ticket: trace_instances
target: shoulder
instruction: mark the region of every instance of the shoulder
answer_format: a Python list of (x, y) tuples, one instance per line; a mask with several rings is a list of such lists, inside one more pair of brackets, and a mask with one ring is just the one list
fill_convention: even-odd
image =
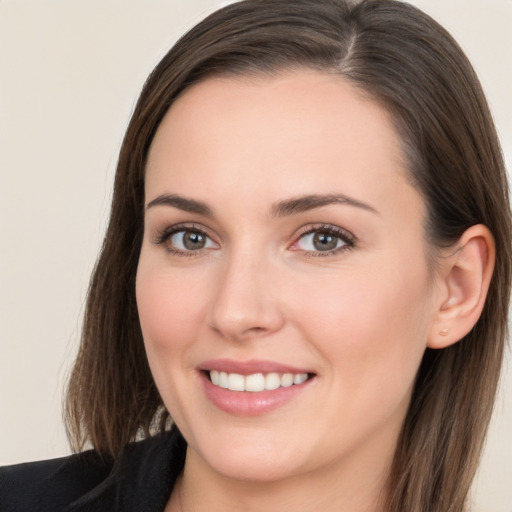
[(128, 445), (120, 458), (116, 460), (101, 457), (96, 451), (88, 451), (61, 458), (21, 464), (0, 468), (0, 512), (72, 512), (128, 510), (137, 510), (141, 500), (146, 500), (144, 505), (154, 501), (155, 505), (143, 509), (148, 510), (163, 510), (160, 506), (166, 502), (175, 480), (183, 466), (186, 446), (178, 431), (165, 433), (149, 439)]
[(95, 487), (107, 477), (112, 468), (112, 461), (102, 460), (94, 450), (65, 457), (42, 461), (19, 464), (0, 468), (0, 509), (6, 512), (28, 510), (61, 510), (68, 504)]

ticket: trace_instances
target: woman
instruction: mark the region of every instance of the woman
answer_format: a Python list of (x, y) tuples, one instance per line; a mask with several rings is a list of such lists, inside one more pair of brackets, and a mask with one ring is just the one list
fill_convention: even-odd
[[(149, 77), (129, 125), (119, 159), (110, 223), (91, 285), (81, 347), (68, 390), (68, 430), (77, 450), (89, 441), (95, 449), (61, 460), (5, 469), (0, 480), (3, 510), (131, 510), (247, 510), (462, 511), (465, 505), (491, 411), (503, 354), (510, 284), (510, 215), (504, 166), (486, 102), (471, 67), (451, 37), (427, 16), (406, 4), (372, 0), (351, 5), (340, 0), (251, 0), (226, 7), (203, 21), (179, 41)], [(176, 424), (167, 432), (170, 416)]]

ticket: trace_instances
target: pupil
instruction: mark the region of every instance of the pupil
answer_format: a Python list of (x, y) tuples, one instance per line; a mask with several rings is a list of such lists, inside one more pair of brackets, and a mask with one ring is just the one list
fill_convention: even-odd
[(184, 245), (187, 249), (194, 250), (200, 249), (204, 247), (205, 243), (205, 237), (201, 234), (197, 232), (187, 232), (184, 234), (183, 241)]
[(337, 237), (324, 232), (325, 233), (319, 232), (321, 233), (316, 233), (313, 239), (313, 243), (316, 249), (322, 251), (326, 251), (331, 250), (336, 248), (337, 242)]

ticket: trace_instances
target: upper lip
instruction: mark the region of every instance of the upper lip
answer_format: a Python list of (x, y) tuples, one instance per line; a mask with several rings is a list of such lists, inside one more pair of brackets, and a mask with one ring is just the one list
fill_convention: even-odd
[(213, 359), (202, 363), (197, 367), (201, 371), (209, 371), (213, 370), (244, 375), (259, 373), (291, 373), (295, 374), (310, 373), (314, 373), (309, 370), (288, 365), (277, 362), (265, 360), (254, 360), (238, 361), (230, 359)]

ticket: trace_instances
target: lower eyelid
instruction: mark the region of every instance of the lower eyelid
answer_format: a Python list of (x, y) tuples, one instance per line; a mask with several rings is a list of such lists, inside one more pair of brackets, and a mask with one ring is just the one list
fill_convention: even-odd
[(304, 251), (305, 255), (306, 253), (308, 257), (320, 257), (318, 258), (333, 256), (341, 255), (352, 250), (354, 246), (348, 245), (343, 246), (332, 250), (326, 251)]

